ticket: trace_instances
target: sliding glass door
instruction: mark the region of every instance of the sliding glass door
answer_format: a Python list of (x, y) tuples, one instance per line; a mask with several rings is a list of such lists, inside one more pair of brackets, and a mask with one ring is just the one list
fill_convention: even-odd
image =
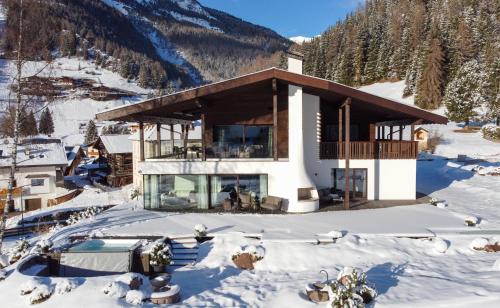
[(144, 200), (146, 209), (188, 209), (193, 208), (204, 209), (208, 209), (208, 193), (207, 176), (203, 175), (144, 175)]
[[(367, 169), (353, 168), (355, 169), (350, 169), (350, 194), (351, 198), (358, 199), (367, 199)], [(333, 186), (334, 190), (341, 194), (345, 193), (345, 169), (341, 168), (334, 168), (332, 170)]]
[(211, 207), (220, 207), (226, 199), (231, 202), (232, 206), (250, 203), (261, 202), (263, 197), (267, 197), (267, 175), (210, 175), (211, 191)]

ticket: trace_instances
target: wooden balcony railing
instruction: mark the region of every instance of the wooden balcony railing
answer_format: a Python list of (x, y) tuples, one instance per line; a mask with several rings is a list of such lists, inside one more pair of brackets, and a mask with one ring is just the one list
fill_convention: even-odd
[[(414, 141), (378, 141), (374, 142), (364, 141), (352, 141), (350, 144), (350, 159), (416, 159), (418, 155), (418, 142)], [(320, 159), (345, 159), (345, 142), (341, 143), (337, 142), (320, 142)]]

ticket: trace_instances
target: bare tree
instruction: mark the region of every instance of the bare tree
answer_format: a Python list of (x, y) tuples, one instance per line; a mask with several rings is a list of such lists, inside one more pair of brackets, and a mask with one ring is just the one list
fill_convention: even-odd
[[(36, 69), (34, 73), (27, 76), (23, 76), (23, 70), (25, 65), (34, 54), (31, 52), (27, 52), (27, 48), (24, 43), (24, 37), (27, 29), (24, 23), (25, 10), (30, 7), (30, 3), (25, 4), (23, 0), (18, 0), (18, 25), (16, 41), (17, 41), (14, 61), (15, 63), (15, 75), (12, 79), (10, 90), (15, 92), (15, 97), (11, 102), (10, 98), (8, 108), (12, 111), (13, 115), (12, 124), (12, 141), (10, 144), (10, 153), (11, 162), (7, 188), (7, 192), (4, 209), (0, 221), (0, 255), (2, 252), (3, 240), (8, 214), (14, 208), (14, 202), (15, 178), (18, 164), (17, 158), (18, 152), (18, 148), (20, 141), (20, 127), (23, 120), (23, 115), (26, 107), (35, 102), (39, 102), (38, 97), (43, 96), (43, 91), (33, 94), (26, 90), (31, 78), (36, 77), (50, 65), (50, 61), (41, 67)], [(38, 113), (48, 106), (46, 105), (34, 112)]]

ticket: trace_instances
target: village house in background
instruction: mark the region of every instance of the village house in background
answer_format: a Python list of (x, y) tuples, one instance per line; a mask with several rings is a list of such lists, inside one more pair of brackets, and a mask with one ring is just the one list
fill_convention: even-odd
[(422, 127), (417, 127), (419, 128), (415, 129), (414, 135), (414, 139), (418, 142), (418, 147), (419, 151), (425, 151), (429, 148), (428, 139), (429, 135), (429, 131), (426, 129)]
[[(320, 205), (341, 200), (345, 208), (350, 208), (350, 200), (416, 200), (416, 162), (419, 144), (413, 140), (415, 124), (447, 124), (445, 117), (327, 80), (303, 75), (301, 55), (291, 55), (288, 60), (289, 71), (274, 68), (125, 106), (119, 107), (97, 114), (98, 121), (106, 120), (139, 122), (140, 153), (136, 171), (143, 176), (144, 207), (148, 209), (207, 209), (221, 207), (225, 209), (255, 207), (292, 212), (309, 212), (318, 210)], [(155, 124), (161, 128), (175, 123), (187, 127), (199, 120), (201, 124), (202, 146), (195, 155), (184, 149), (181, 155), (172, 154), (146, 158), (145, 124)], [(405, 135), (410, 135), (411, 140), (402, 140)]]
[[(24, 139), (18, 147), (18, 156), (17, 158), (18, 170), (15, 175), (14, 206), (15, 210), (20, 211), (29, 211), (47, 207), (50, 199), (55, 199), (61, 191), (65, 191), (62, 187), (64, 183), (63, 175), (68, 163), (64, 147), (59, 139), (41, 138), (32, 138), (30, 139)], [(0, 207), (5, 206), (5, 201), (7, 190), (11, 159), (9, 156), (11, 139), (2, 139), (0, 143)]]
[[(160, 157), (174, 159), (184, 155), (184, 148), (186, 148), (186, 153), (188, 157), (199, 158), (200, 150), (202, 145), (201, 136), (201, 123), (198, 121), (188, 126), (188, 130), (184, 129), (180, 124), (162, 126), (152, 125), (145, 125), (144, 130), (144, 152), (145, 158), (149, 158)], [(139, 188), (142, 192), (143, 182), (142, 174), (138, 174), (138, 165), (140, 161), (140, 154), (141, 148), (139, 127), (133, 128), (134, 133), (129, 137), (133, 144), (133, 181), (134, 187)], [(156, 132), (159, 127), (160, 133)], [(160, 148), (157, 144), (161, 144)]]
[(96, 163), (98, 165), (100, 174), (105, 177), (105, 183), (112, 187), (120, 187), (132, 183), (133, 178), (132, 141), (129, 139), (130, 135), (126, 134), (121, 135), (102, 135), (93, 143), (88, 147), (98, 151), (98, 157)]
[(68, 163), (64, 173), (65, 176), (69, 176), (74, 175), (77, 168), (85, 157), (85, 153), (80, 145), (76, 145), (72, 146), (65, 146), (66, 155)]

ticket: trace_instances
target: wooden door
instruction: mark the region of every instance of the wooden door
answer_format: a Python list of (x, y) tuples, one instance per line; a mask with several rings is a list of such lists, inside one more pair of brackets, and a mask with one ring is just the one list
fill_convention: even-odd
[(33, 198), (35, 199), (31, 199), (25, 200), (25, 212), (36, 210), (41, 208), (42, 201), (41, 198)]

